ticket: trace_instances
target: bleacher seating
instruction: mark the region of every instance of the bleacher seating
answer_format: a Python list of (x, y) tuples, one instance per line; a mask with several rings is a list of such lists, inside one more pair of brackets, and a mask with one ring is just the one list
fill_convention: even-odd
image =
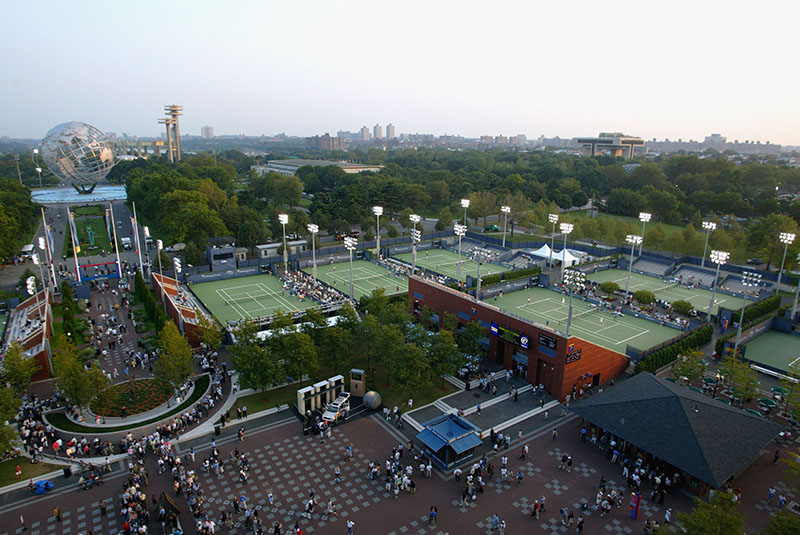
[(751, 286), (745, 287), (741, 282), (741, 276), (737, 275), (727, 275), (720, 283), (719, 287), (723, 289), (741, 294), (746, 289), (749, 296), (754, 297), (762, 297), (766, 291), (768, 291), (773, 287), (772, 283), (762, 281), (759, 285), (757, 290)]
[(671, 263), (656, 261), (644, 258), (635, 259), (632, 268), (638, 271), (651, 274), (658, 276), (664, 276), (672, 266)]
[(710, 287), (714, 284), (715, 273), (709, 273), (687, 266), (683, 266), (676, 270), (671, 276), (685, 283), (698, 283), (703, 286)]

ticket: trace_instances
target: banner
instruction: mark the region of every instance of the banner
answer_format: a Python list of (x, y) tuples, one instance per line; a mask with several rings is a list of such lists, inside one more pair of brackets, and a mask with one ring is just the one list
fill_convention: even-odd
[(74, 219), (73, 213), (68, 211), (71, 230), (74, 241), (75, 247), (75, 254), (79, 254), (80, 250), (79, 239)]
[(109, 209), (105, 209), (105, 219), (107, 230), (109, 241), (109, 243), (114, 243), (113, 234), (113, 230), (112, 228), (113, 222), (109, 212)]
[(55, 256), (55, 252), (54, 241), (52, 230), (52, 225), (48, 224), (47, 227), (47, 234), (51, 256)]

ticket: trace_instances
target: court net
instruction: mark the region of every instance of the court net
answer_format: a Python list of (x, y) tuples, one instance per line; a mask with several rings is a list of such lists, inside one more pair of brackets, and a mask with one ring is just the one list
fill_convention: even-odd
[(665, 286), (652, 290), (655, 292), (660, 292), (667, 291), (674, 288), (681, 286), (682, 282), (680, 281), (676, 281), (674, 282), (669, 284)]

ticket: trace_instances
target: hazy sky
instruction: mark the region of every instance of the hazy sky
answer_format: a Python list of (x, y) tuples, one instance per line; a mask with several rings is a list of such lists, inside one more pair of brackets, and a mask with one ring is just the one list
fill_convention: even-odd
[(700, 139), (714, 131), (729, 137), (800, 145), (800, 71), (798, 67), (800, 4), (796, 1), (725, 2), (707, 1), (526, 1), (309, 1), (81, 1), (1, 0), (0, 136), (40, 138), (54, 125), (71, 119), (90, 123), (105, 131), (157, 136), (163, 129), (156, 122), (165, 104), (183, 104), (182, 132), (199, 135), (201, 125), (213, 125), (217, 134), (272, 134), (309, 135), (394, 122), (398, 132), (516, 135), (570, 137), (614, 130), (649, 138)]

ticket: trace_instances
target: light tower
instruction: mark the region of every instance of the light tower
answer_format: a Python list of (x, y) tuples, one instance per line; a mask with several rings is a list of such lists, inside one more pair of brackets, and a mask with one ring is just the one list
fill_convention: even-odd
[(707, 235), (705, 241), (703, 257), (701, 261), (701, 267), (704, 267), (705, 258), (710, 235), (716, 228), (716, 223), (712, 222), (702, 221), (702, 228), (706, 231)]
[(643, 223), (642, 232), (641, 236), (642, 240), (640, 243), (639, 254), (640, 257), (642, 254), (643, 245), (643, 241), (645, 234), (645, 229), (646, 223), (651, 220), (651, 214), (646, 212), (640, 212), (639, 217), (640, 221)]
[(171, 163), (173, 163), (176, 161), (175, 156), (175, 152), (173, 143), (173, 139), (171, 129), (171, 125), (175, 124), (175, 120), (170, 117), (158, 119), (158, 123), (165, 125), (166, 131), (167, 148), (168, 158)]
[(353, 237), (349, 236), (344, 238), (344, 244), (345, 248), (349, 251), (350, 269), (350, 299), (354, 300), (353, 270), (353, 253), (357, 247), (357, 239)]
[(467, 226), (456, 223), (454, 226), (454, 231), (457, 236), (459, 241), (458, 252), (459, 257), (457, 265), (457, 278), (460, 286), (461, 280), (461, 249), (462, 239), (465, 234), (467, 230)]
[(373, 206), (372, 210), (376, 217), (376, 261), (380, 260), (380, 222), (379, 224), (380, 217), (383, 213), (383, 206)]
[(417, 246), (417, 245), (421, 240), (421, 231), (416, 228), (416, 224), (421, 221), (421, 217), (417, 214), (410, 214), (409, 217), (410, 221), (413, 223), (413, 227), (411, 231), (412, 245), (413, 250), (412, 261), (412, 274), (416, 274)]
[(289, 216), (286, 214), (279, 214), (278, 216), (279, 222), (282, 226), (283, 232), (283, 253), (284, 269), (288, 274), (288, 256), (286, 236), (286, 224), (288, 224)]
[(712, 295), (708, 310), (707, 319), (709, 323), (711, 321), (715, 299), (715, 294), (721, 265), (726, 263), (731, 253), (724, 251), (712, 250), (710, 256), (711, 261), (717, 264), (714, 282), (712, 288)]
[(566, 256), (567, 236), (574, 230), (574, 224), (564, 222), (560, 224), (560, 230), (564, 237), (564, 246), (562, 252), (561, 278), (563, 284)]
[(626, 242), (631, 245), (631, 253), (628, 268), (628, 275), (626, 283), (625, 294), (625, 298), (628, 299), (628, 295), (629, 289), (632, 270), (633, 258), (634, 252), (637, 245), (641, 245), (643, 240), (641, 236), (633, 235), (626, 235)]
[(575, 269), (569, 269), (564, 272), (564, 284), (570, 288), (568, 314), (566, 330), (566, 336), (568, 339), (571, 324), (572, 314), (572, 300), (575, 289), (578, 288), (583, 289), (585, 282), (585, 274), (579, 270)]
[(506, 232), (508, 220), (508, 216), (511, 211), (511, 207), (509, 206), (503, 205), (505, 206), (501, 206), (501, 212), (505, 214), (505, 219), (503, 231), (503, 239), (502, 246), (505, 247), (506, 243)]
[(470, 200), (468, 199), (461, 199), (461, 205), (464, 209), (464, 225), (467, 226), (467, 209), (470, 205)]
[(748, 288), (760, 286), (762, 276), (759, 274), (751, 272), (742, 272), (743, 298), (743, 302), (740, 314), (740, 319), (734, 349), (734, 356), (736, 355), (739, 346), (743, 325), (743, 319), (748, 289)]
[(548, 214), (548, 220), (552, 223), (551, 246), (548, 264), (552, 268), (552, 252), (554, 247), (555, 231), (555, 227), (558, 222), (559, 218), (559, 214)]
[(788, 246), (792, 244), (795, 239), (796, 235), (793, 233), (781, 232), (779, 236), (780, 241), (785, 245), (781, 265), (777, 282), (776, 289), (779, 293), (781, 280), (786, 257), (788, 250)]
[(183, 115), (183, 107), (173, 104), (164, 106), (165, 115), (169, 116), (172, 120), (173, 133), (175, 138), (175, 147), (176, 161), (180, 161), (182, 156), (179, 128), (179, 122), (178, 117)]
[(308, 231), (311, 233), (312, 249), (312, 276), (316, 281), (317, 277), (317, 268), (315, 252), (315, 237), (319, 230), (319, 226), (315, 224), (308, 224), (307, 227)]

